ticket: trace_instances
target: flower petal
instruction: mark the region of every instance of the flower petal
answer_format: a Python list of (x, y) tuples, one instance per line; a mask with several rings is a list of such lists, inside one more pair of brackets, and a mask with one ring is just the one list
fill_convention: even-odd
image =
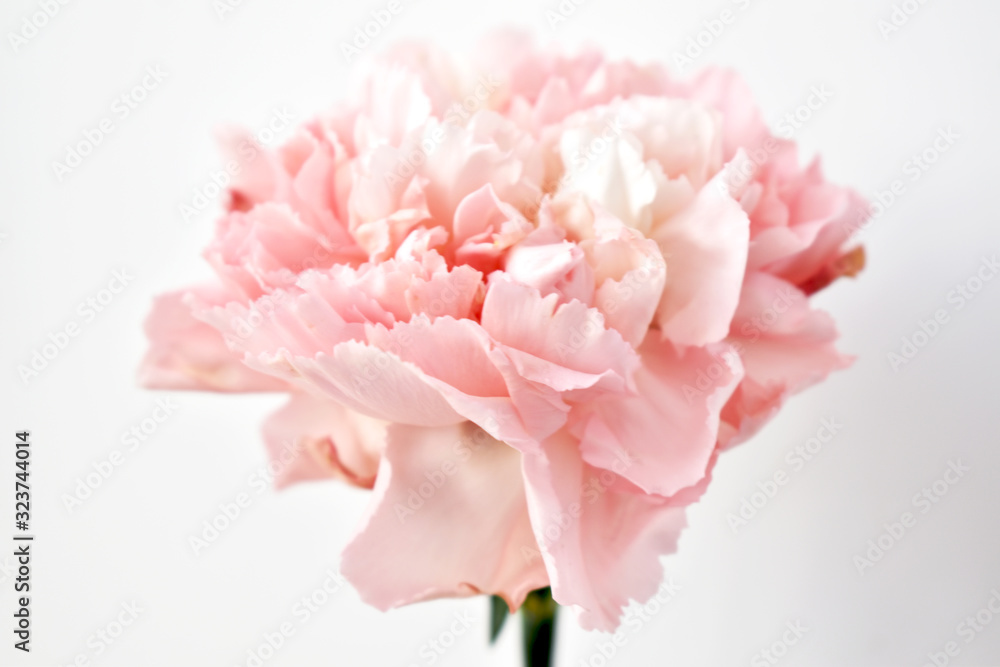
[(661, 555), (673, 552), (681, 531), (686, 525), (683, 508), (664, 499), (616, 490), (616, 474), (588, 467), (580, 457), (576, 439), (562, 431), (546, 441), (543, 454), (525, 456), (524, 468), (530, 515), (541, 557), (549, 573), (554, 598), (561, 604), (578, 607), (580, 624), (587, 630), (614, 631), (630, 598), (644, 603), (655, 593), (662, 577)]
[(279, 489), (297, 482), (335, 478), (363, 488), (372, 488), (385, 440), (386, 423), (354, 412), (333, 401), (303, 393), (293, 393), (287, 404), (268, 418), (263, 427), (264, 435), (274, 473), (275, 486)]
[(523, 544), (534, 544), (520, 472), (521, 454), (468, 422), (440, 428), (424, 428), (394, 424), (389, 429), (385, 455), (379, 470), (370, 507), (361, 528), (343, 553), (341, 570), (368, 603), (382, 610), (432, 598), (493, 594), (503, 597), (513, 609), (518, 608), (530, 591), (548, 585), (548, 577), (541, 561), (527, 562), (518, 547)]
[(229, 349), (221, 333), (211, 326), (194, 318), (188, 295), (195, 294), (210, 298), (218, 298), (217, 289), (201, 287), (163, 294), (157, 297), (145, 324), (145, 330), (150, 342), (150, 347), (140, 366), (139, 381), (145, 387), (156, 389), (181, 389), (229, 392), (282, 391), (288, 389), (288, 383), (251, 369), (242, 363), (240, 356)]
[(543, 298), (536, 289), (498, 279), (489, 285), (481, 317), (482, 326), (505, 350), (525, 378), (551, 387), (559, 391), (590, 388), (619, 393), (631, 389), (631, 376), (639, 362), (636, 353), (617, 331), (605, 328), (603, 315), (575, 300), (557, 307), (557, 295), (553, 294)]
[(689, 348), (682, 355), (669, 342), (650, 337), (640, 350), (644, 363), (635, 376), (637, 393), (635, 397), (606, 398), (582, 409), (578, 429), (582, 458), (592, 466), (616, 472), (648, 493), (668, 497), (703, 480), (716, 445), (721, 411), (742, 377), (739, 359), (731, 347), (723, 343), (707, 348)]
[(749, 219), (737, 201), (730, 196), (724, 170), (698, 193), (693, 203), (654, 231), (653, 237), (663, 252), (667, 267), (666, 286), (656, 315), (661, 334), (677, 344), (699, 346), (722, 340), (728, 333), (729, 325), (737, 306), (746, 265), (749, 236)]
[(740, 305), (735, 315), (729, 341), (738, 351), (745, 367), (745, 377), (723, 412), (723, 417), (731, 426), (727, 446), (745, 440), (771, 418), (786, 398), (824, 379), (830, 372), (850, 366), (852, 359), (838, 352), (834, 344), (838, 336), (832, 318), (824, 312), (811, 309), (807, 296), (790, 283), (767, 273), (749, 273), (742, 292)]

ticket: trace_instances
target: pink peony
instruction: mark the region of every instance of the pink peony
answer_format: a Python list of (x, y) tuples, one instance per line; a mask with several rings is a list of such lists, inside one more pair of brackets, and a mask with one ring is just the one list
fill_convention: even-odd
[[(849, 363), (833, 346), (837, 336), (831, 317), (810, 307), (808, 296), (837, 277), (859, 270), (863, 255), (844, 246), (866, 205), (854, 192), (826, 183), (817, 163), (800, 169), (794, 144), (771, 136), (742, 81), (727, 71), (709, 70), (692, 80), (679, 80), (660, 67), (608, 61), (596, 50), (567, 57), (509, 36), (491, 41), (472, 65), (423, 46), (399, 47), (373, 64), (351, 103), (307, 123), (282, 146), (243, 164), (206, 255), (217, 280), (160, 297), (146, 325), (152, 345), (142, 367), (142, 382), (153, 388), (286, 392), (290, 399), (263, 427), (273, 457), (294, 455), (277, 484), (334, 478), (372, 490), (370, 508), (343, 555), (342, 570), (366, 601), (382, 609), (438, 597), (496, 593), (517, 609), (530, 591), (551, 585), (556, 602), (576, 607), (584, 628), (613, 630), (629, 600), (647, 601), (661, 584), (661, 556), (675, 550), (686, 509), (706, 488), (719, 451), (751, 436), (790, 396)], [(225, 141), (231, 153), (249, 135), (236, 133)]]

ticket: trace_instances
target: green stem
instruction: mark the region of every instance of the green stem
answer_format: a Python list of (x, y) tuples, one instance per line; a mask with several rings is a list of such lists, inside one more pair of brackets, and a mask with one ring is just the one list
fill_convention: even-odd
[(495, 643), (509, 615), (509, 609), (505, 600), (501, 597), (494, 595), (491, 598), (490, 642), (491, 644)]
[(549, 667), (553, 664), (552, 657), (555, 641), (555, 634), (558, 605), (551, 596), (551, 590), (549, 587), (530, 592), (521, 609), (524, 649), (525, 667)]

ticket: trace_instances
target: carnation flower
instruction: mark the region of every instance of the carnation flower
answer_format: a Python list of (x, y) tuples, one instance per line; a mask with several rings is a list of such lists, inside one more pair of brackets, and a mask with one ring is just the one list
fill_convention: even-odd
[[(142, 382), (153, 388), (287, 392), (288, 403), (264, 423), (264, 437), (274, 457), (288, 455), (282, 443), (297, 443), (276, 484), (335, 479), (371, 490), (371, 504), (343, 555), (342, 571), (367, 602), (382, 609), (439, 597), (493, 594), (518, 609), (530, 592), (549, 586), (557, 603), (574, 607), (587, 629), (614, 630), (630, 600), (644, 602), (656, 592), (662, 577), (661, 556), (675, 551), (688, 506), (703, 494), (720, 451), (745, 440), (772, 417), (785, 399), (850, 362), (834, 348), (837, 333), (831, 317), (810, 307), (809, 296), (839, 276), (859, 271), (864, 255), (846, 245), (866, 204), (854, 192), (825, 182), (818, 163), (801, 168), (794, 144), (770, 134), (744, 83), (731, 72), (712, 68), (686, 81), (658, 66), (609, 61), (595, 49), (568, 56), (507, 36), (490, 41), (473, 60), (453, 59), (428, 46), (402, 45), (374, 62), (349, 102), (302, 125), (286, 143), (243, 164), (206, 254), (216, 280), (159, 297), (146, 325), (152, 346), (142, 366)], [(225, 144), (232, 155), (248, 133), (230, 133)]]

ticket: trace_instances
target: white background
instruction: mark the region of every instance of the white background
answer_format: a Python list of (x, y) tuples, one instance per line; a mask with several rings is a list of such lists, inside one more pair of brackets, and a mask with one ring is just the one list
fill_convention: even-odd
[[(421, 36), (452, 48), (471, 48), (487, 29), (515, 22), (546, 40), (596, 41), (614, 55), (666, 62), (727, 6), (737, 17), (695, 62), (735, 65), (749, 82), (772, 125), (807, 99), (812, 86), (825, 85), (834, 95), (796, 134), (807, 158), (821, 151), (828, 177), (871, 196), (901, 178), (907, 190), (864, 234), (870, 265), (857, 281), (840, 281), (817, 298), (838, 320), (844, 350), (859, 356), (855, 366), (790, 402), (778, 419), (751, 442), (723, 456), (708, 494), (689, 514), (690, 526), (665, 566), (682, 591), (620, 649), (609, 665), (748, 665), (795, 620), (809, 629), (780, 665), (921, 665), (953, 639), (961, 649), (950, 665), (1000, 665), (1000, 617), (966, 642), (955, 632), (1000, 589), (998, 406), (1000, 279), (992, 280), (960, 312), (947, 296), (1000, 250), (997, 197), (1000, 6), (986, 0), (927, 0), (902, 28), (885, 39), (877, 27), (894, 9), (888, 0), (754, 0), (744, 9), (732, 2), (588, 0), (553, 31), (544, 13), (558, 2), (410, 0), (363, 56), (402, 36)], [(187, 225), (177, 210), (220, 164), (211, 131), (224, 122), (259, 128), (283, 105), (304, 120), (342, 97), (352, 70), (339, 49), (382, 3), (249, 0), (221, 19), (210, 1), (118, 0), (70, 2), (15, 54), (6, 34), (39, 9), (35, 0), (5, 0), (0, 11), (0, 254), (3, 357), (0, 367), (0, 441), (27, 427), (33, 438), (33, 651), (28, 657), (12, 649), (13, 581), (0, 583), (0, 665), (67, 665), (79, 657), (101, 665), (237, 665), (287, 618), (295, 601), (321, 584), (364, 510), (367, 493), (331, 483), (257, 495), (246, 479), (265, 462), (258, 424), (282, 398), (146, 392), (135, 385), (135, 370), (145, 348), (141, 324), (155, 295), (209, 274), (198, 254), (210, 235), (215, 209)], [(438, 601), (383, 614), (366, 606), (345, 586), (287, 642), (265, 665), (425, 665), (420, 646), (449, 630), (454, 612), (470, 611), (476, 622), (435, 665), (517, 665), (519, 633), (509, 627), (497, 647), (486, 648), (486, 600)], [(168, 78), (61, 184), (51, 164), (110, 112), (112, 101), (138, 83), (146, 66), (161, 65)], [(737, 534), (725, 517), (777, 470), (790, 470), (785, 453), (814, 435), (826, 416), (845, 427)], [(61, 500), (166, 396), (180, 408), (80, 506), (70, 513)], [(118, 268), (135, 278), (37, 377), (23, 383), (16, 369), (70, 321), (82, 322), (77, 304), (103, 289)], [(559, 625), (558, 666), (600, 665), (600, 636), (583, 633), (568, 614)], [(250, 491), (254, 502), (211, 547), (195, 558), (187, 539), (240, 491)], [(859, 574), (853, 558), (906, 510), (919, 519), (876, 565)], [(895, 372), (886, 357), (941, 307), (951, 319), (911, 361)], [(924, 515), (910, 500), (958, 458), (971, 470)], [(916, 182), (903, 172), (905, 163), (949, 126), (961, 136)], [(138, 620), (97, 657), (91, 637), (131, 601), (143, 607)], [(13, 504), (13, 447), (5, 444), (0, 455), (0, 504), (5, 527)]]

